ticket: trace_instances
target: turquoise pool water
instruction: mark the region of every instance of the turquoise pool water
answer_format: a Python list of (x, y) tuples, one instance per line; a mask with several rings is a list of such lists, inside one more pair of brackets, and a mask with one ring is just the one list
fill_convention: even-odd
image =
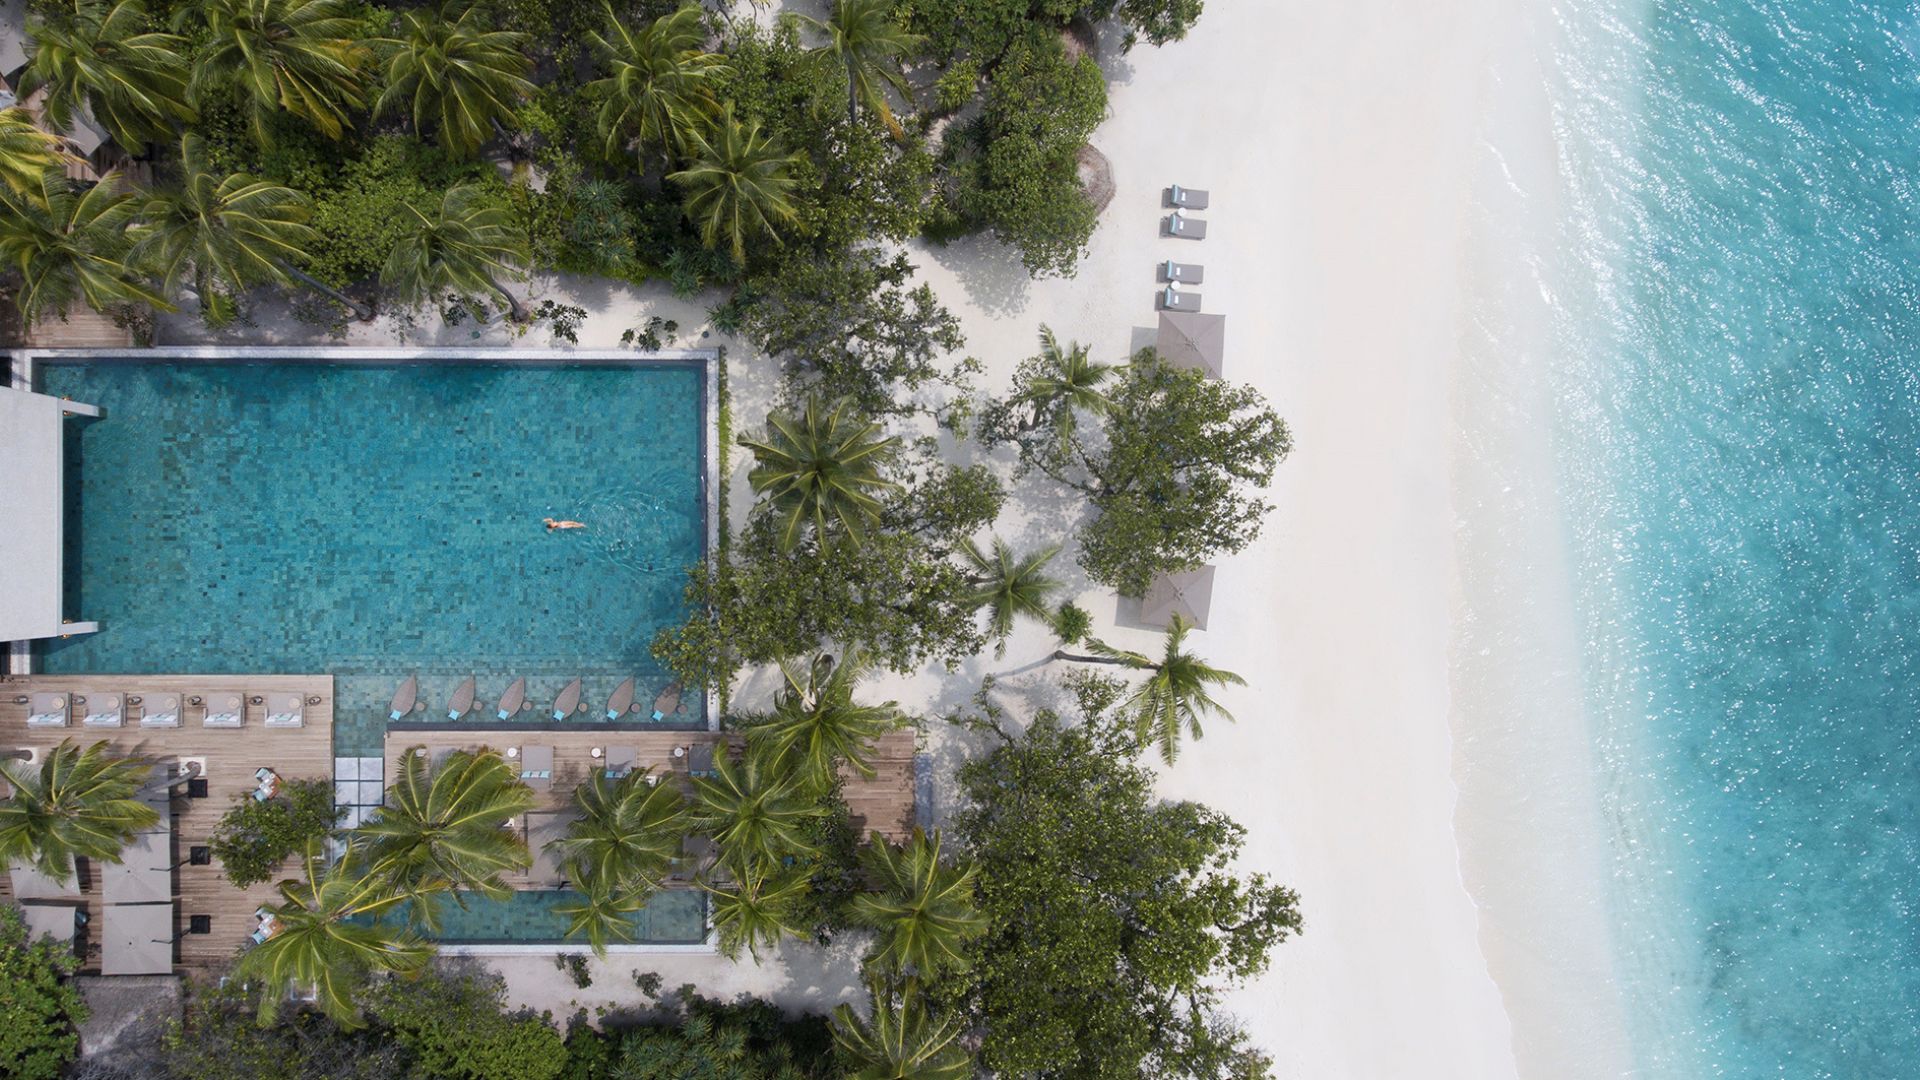
[(1570, 204), (1548, 277), (1559, 311), (1560, 456), (1593, 718), (1613, 829), (1616, 936), (1641, 1078), (1888, 1078), (1920, 1076), (1920, 527), (1920, 183), (1920, 6), (1859, 0), (1570, 0), (1555, 7), (1551, 89)]
[[(585, 938), (567, 939), (568, 920), (556, 910), (580, 899), (580, 893), (569, 890), (518, 891), (507, 901), (492, 901), (482, 897), (466, 897), (465, 908), (444, 897), (440, 903), (442, 926), (440, 941), (458, 944), (543, 944), (569, 942), (586, 948)], [(676, 889), (656, 893), (645, 907), (630, 916), (637, 944), (698, 944), (706, 940), (706, 893), (693, 889)]]
[[(574, 676), (586, 677), (586, 704), (600, 706), (620, 679), (634, 675), (643, 705), (670, 680), (648, 652), (655, 631), (683, 617), (683, 572), (705, 549), (703, 369), (686, 361), (587, 367), (461, 363), (386, 365), (160, 363), (42, 364), (37, 388), (101, 405), (105, 418), (69, 425), (67, 596), (70, 616), (99, 620), (100, 633), (44, 645), (35, 661), (46, 672), (316, 672), (336, 675), (335, 754), (380, 754), (391, 692), (408, 673), (421, 677), (422, 720), (439, 716), (458, 681), (475, 674), (481, 701), (491, 704), (514, 677), (528, 678), (530, 719)], [(541, 522), (547, 516), (586, 522), (584, 530), (549, 532)], [(679, 724), (702, 724), (698, 695), (688, 695)]]

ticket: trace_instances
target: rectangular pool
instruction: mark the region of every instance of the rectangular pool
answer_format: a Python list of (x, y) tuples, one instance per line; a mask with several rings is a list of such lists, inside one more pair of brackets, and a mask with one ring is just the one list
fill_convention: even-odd
[[(516, 891), (508, 900), (498, 901), (463, 893), (464, 908), (445, 896), (438, 903), (442, 929), (436, 940), (453, 945), (571, 945), (588, 948), (585, 937), (567, 938), (568, 918), (557, 910), (581, 899), (581, 894), (571, 890)], [(698, 945), (705, 941), (707, 930), (706, 893), (696, 889), (671, 889), (656, 893), (643, 908), (629, 916), (636, 938), (631, 944), (656, 945)]]
[[(701, 359), (573, 365), (463, 361), (395, 364), (303, 362), (62, 361), (37, 360), (36, 389), (100, 405), (103, 419), (67, 423), (67, 600), (69, 617), (99, 620), (99, 633), (39, 645), (36, 666), (49, 673), (315, 672), (336, 676), (336, 755), (379, 755), (391, 691), (408, 674), (420, 675), (422, 719), (444, 716), (446, 698), (461, 678), (478, 676), (480, 701), (490, 706), (512, 678), (528, 678), (530, 719), (574, 676), (586, 677), (586, 722), (621, 678), (636, 677), (642, 707), (670, 680), (648, 651), (655, 631), (684, 617), (685, 568), (702, 557), (707, 540), (705, 363)], [(700, 696), (689, 694), (677, 725), (704, 726)], [(549, 531), (546, 517), (583, 521), (584, 529)]]

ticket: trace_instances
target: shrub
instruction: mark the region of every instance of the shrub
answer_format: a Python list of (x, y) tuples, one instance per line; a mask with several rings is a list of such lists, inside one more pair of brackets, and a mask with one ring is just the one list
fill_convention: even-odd
[(498, 189), (503, 185), (491, 166), (455, 159), (434, 146), (406, 136), (381, 136), (372, 140), (364, 154), (349, 161), (329, 186), (308, 192), (314, 197), (312, 225), (322, 237), (312, 254), (310, 274), (339, 288), (375, 276), (413, 220), (407, 205), (437, 204), (440, 194), (464, 180), (476, 180)]
[(413, 1057), (415, 1074), (447, 1080), (553, 1080), (563, 1068), (565, 1059), (562, 1037), (545, 1016), (525, 1011), (510, 1012), (505, 1009), (504, 983), (500, 976), (478, 966), (447, 964), (418, 980), (381, 983), (370, 996), (368, 1015), (391, 1032), (391, 1038)]
[(210, 842), (213, 854), (219, 859), (229, 880), (239, 889), (269, 879), (287, 858), (306, 849), (309, 842), (326, 838), (338, 822), (340, 810), (333, 805), (331, 784), (322, 780), (302, 780), (285, 784), (277, 797), (263, 802), (243, 795), (217, 824)]
[(0, 908), (0, 1075), (21, 1080), (53, 1080), (78, 1053), (78, 1025), (88, 1017), (85, 1007), (70, 979), (79, 964), (69, 948), (46, 938), (30, 942), (20, 914), (9, 907)]

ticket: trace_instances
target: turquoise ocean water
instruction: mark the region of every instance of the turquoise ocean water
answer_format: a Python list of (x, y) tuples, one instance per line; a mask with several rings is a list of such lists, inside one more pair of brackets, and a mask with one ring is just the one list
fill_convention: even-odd
[(1558, 454), (1590, 708), (1610, 820), (1622, 823), (1612, 844), (1614, 938), (1639, 1075), (1659, 1080), (1708, 1077), (1895, 1078), (1920, 1074), (1920, 430), (1920, 4), (1855, 0), (1566, 0), (1553, 6), (1549, 88), (1569, 205), (1545, 277), (1554, 283)]

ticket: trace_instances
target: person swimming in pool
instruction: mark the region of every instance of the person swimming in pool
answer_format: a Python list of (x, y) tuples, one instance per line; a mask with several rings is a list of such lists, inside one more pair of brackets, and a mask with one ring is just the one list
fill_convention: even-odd
[(581, 529), (586, 527), (585, 523), (571, 520), (558, 520), (548, 517), (543, 519), (548, 531), (559, 529)]

